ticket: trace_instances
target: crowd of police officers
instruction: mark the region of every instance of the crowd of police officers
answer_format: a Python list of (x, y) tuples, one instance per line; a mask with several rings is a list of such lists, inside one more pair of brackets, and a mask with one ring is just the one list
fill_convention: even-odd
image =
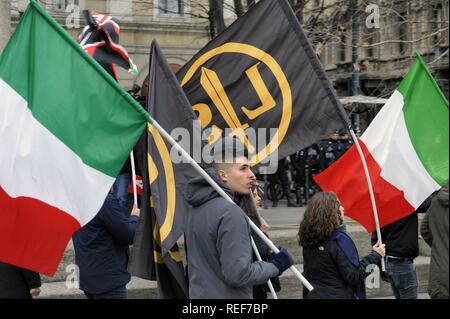
[(310, 198), (315, 192), (319, 191), (319, 187), (313, 182), (313, 176), (323, 171), (327, 168), (352, 146), (353, 142), (350, 136), (344, 132), (334, 131), (330, 133), (329, 138), (320, 141), (305, 149), (303, 149), (279, 161), (276, 173), (268, 175), (259, 174), (258, 179), (264, 181), (264, 208), (267, 208), (267, 199), (272, 201), (272, 206), (277, 208), (279, 199), (286, 198), (288, 207), (294, 207), (305, 206)]

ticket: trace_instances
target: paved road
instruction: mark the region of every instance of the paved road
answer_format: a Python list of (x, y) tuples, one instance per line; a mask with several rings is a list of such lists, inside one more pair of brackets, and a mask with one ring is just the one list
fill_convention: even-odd
[[(298, 227), (300, 222), (303, 218), (305, 207), (301, 207), (297, 208), (287, 207), (287, 200), (280, 200), (277, 208), (272, 208), (272, 202), (268, 200), (268, 209), (261, 209), (260, 212), (263, 217), (271, 226), (275, 226), (275, 228), (279, 228), (281, 226), (289, 226), (290, 229), (294, 225)], [(349, 218), (345, 218), (345, 223), (351, 227), (356, 227), (361, 228), (361, 226), (355, 221)], [(418, 214), (419, 220), (423, 220), (424, 214)]]
[(301, 207), (297, 208), (287, 207), (286, 200), (282, 200), (277, 204), (279, 204), (277, 208), (272, 208), (270, 200), (268, 203), (269, 205), (268, 209), (262, 209), (260, 212), (263, 217), (272, 227), (277, 226), (294, 225), (298, 226), (303, 216), (306, 207)]

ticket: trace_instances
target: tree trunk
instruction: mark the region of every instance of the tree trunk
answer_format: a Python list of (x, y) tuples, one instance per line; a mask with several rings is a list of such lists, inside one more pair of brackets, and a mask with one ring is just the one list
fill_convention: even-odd
[(210, 30), (210, 34), (212, 39), (214, 38), (225, 29), (225, 26), (223, 10), (223, 0), (209, 0), (209, 4), (210, 8), (209, 12)]

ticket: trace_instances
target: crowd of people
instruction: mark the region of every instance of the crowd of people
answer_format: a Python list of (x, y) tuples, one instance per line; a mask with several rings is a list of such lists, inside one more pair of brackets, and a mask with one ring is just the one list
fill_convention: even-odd
[[(190, 180), (183, 195), (192, 208), (188, 216), (185, 236), (189, 298), (266, 299), (269, 291), (268, 280), (276, 292), (281, 290), (279, 276), (295, 263), (286, 248), (279, 246), (279, 253), (274, 253), (250, 227), (247, 217), (268, 236), (268, 224), (260, 215), (262, 189), (250, 167), (246, 151), (235, 138), (225, 138), (219, 142), (224, 145), (207, 174), (233, 199), (234, 203), (226, 200), (201, 176)], [(381, 229), (383, 245), (379, 243), (373, 235), (373, 249), (361, 259), (352, 239), (344, 228), (344, 210), (335, 194), (328, 192), (318, 192), (309, 201), (298, 231), (298, 241), (303, 250), (304, 276), (315, 288), (310, 292), (304, 288), (303, 297), (309, 299), (365, 299), (366, 295), (364, 280), (374, 269), (371, 265), (379, 265), (384, 257), (386, 269), (382, 277), (391, 284), (394, 296), (400, 299), (413, 299), (418, 297), (418, 285), (414, 260), (418, 255), (418, 213), (425, 213), (420, 233), (432, 249), (429, 288), (430, 298), (448, 298), (448, 245), (449, 231), (448, 184), (437, 193), (429, 197), (416, 212)], [(127, 271), (128, 250), (133, 241), (140, 212), (135, 206), (129, 215), (124, 207), (130, 178), (129, 174), (120, 174), (114, 184), (97, 216), (73, 235), (76, 263), (80, 271), (80, 288), (89, 299), (127, 298), (126, 284), (130, 281), (130, 275)], [(41, 285), (39, 274), (0, 262), (0, 298), (31, 298), (39, 295)], [(255, 242), (260, 258), (252, 250), (251, 240)]]
[(313, 181), (313, 176), (325, 170), (344, 154), (353, 144), (353, 141), (345, 131), (332, 130), (328, 138), (320, 141), (285, 158), (279, 160), (276, 173), (265, 176), (263, 175), (257, 175), (258, 179), (264, 181), (266, 192), (262, 202), (266, 202), (267, 199), (272, 201), (272, 207), (277, 207), (279, 202), (282, 198), (286, 198), (288, 207), (298, 207), (305, 206), (313, 194), (321, 190)]

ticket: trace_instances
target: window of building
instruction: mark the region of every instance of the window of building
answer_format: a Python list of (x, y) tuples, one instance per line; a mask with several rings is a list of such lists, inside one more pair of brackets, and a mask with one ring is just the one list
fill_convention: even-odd
[(120, 20), (125, 20), (132, 21), (133, 15), (133, 4), (132, 0), (107, 0), (106, 13), (107, 11), (108, 15), (113, 16), (120, 17)]
[(399, 9), (398, 20), (398, 36), (399, 44), (398, 48), (400, 54), (406, 54), (408, 53), (409, 45), (406, 41), (408, 41), (409, 31), (408, 15), (406, 10), (405, 10), (400, 11)]
[(54, 11), (62, 12), (66, 12), (65, 11), (69, 5), (79, 5), (79, 0), (52, 0), (52, 6)]
[(158, 7), (159, 15), (170, 15), (183, 16), (185, 13), (185, 0), (158, 0)]
[(433, 32), (437, 33), (433, 36), (432, 42), (433, 40), (433, 46), (437, 46), (438, 47), (441, 45), (447, 44), (449, 42), (445, 40), (448, 39), (448, 36), (446, 37), (444, 32), (436, 32), (437, 31), (445, 28), (445, 26), (448, 26), (448, 22), (446, 23), (443, 21), (448, 21), (448, 5), (446, 11), (442, 3), (437, 3), (432, 9), (431, 15), (431, 19), (433, 22)]
[(342, 62), (346, 62), (347, 43), (347, 37), (345, 33), (345, 31), (344, 30), (340, 37), (339, 52), (339, 61)]
[(368, 48), (367, 46), (366, 53), (367, 57), (372, 58), (374, 57), (374, 47), (372, 46), (374, 42), (374, 40), (373, 36), (369, 36), (367, 40)]
[(331, 44), (327, 44), (325, 48), (326, 56), (326, 64), (331, 64), (335, 62), (334, 60), (333, 62), (333, 46)]
[(375, 42), (378, 30), (374, 28), (368, 28), (366, 27), (361, 30), (362, 33), (361, 36), (362, 47), (364, 48), (364, 56), (368, 58), (373, 58), (375, 53), (375, 49), (373, 45)]

